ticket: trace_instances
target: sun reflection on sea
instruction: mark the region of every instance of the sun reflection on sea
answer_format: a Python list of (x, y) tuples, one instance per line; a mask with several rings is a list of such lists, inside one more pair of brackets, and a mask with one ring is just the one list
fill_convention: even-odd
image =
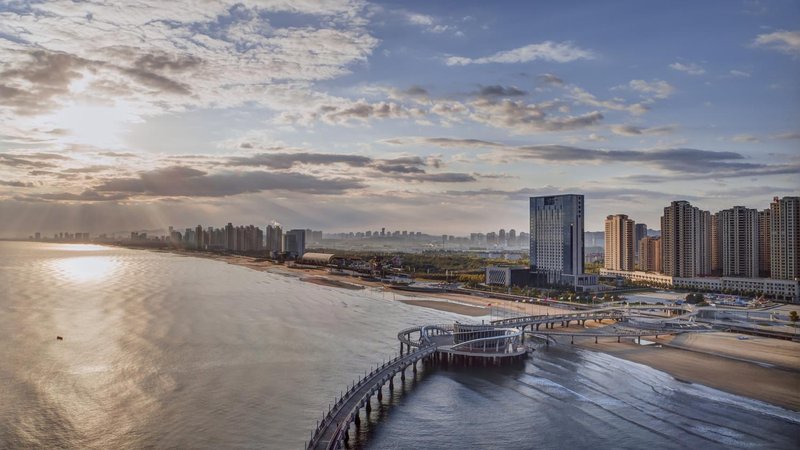
[(101, 251), (107, 251), (111, 250), (111, 247), (104, 246), (100, 245), (90, 244), (60, 244), (60, 243), (45, 247), (45, 250), (67, 251), (76, 252)]
[(80, 256), (54, 260), (52, 264), (53, 273), (65, 281), (76, 283), (96, 283), (105, 281), (113, 275), (118, 269), (119, 264), (114, 258), (103, 256)]

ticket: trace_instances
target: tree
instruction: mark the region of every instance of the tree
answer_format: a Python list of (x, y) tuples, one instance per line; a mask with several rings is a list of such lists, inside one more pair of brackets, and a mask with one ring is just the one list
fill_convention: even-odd
[(793, 324), (793, 326), (796, 326), (797, 323), (800, 318), (797, 311), (791, 311), (789, 314), (789, 319)]

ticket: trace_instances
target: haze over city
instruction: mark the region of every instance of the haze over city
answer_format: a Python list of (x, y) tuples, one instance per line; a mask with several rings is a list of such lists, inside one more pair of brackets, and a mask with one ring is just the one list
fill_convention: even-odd
[(587, 200), (586, 230), (601, 230), (606, 214), (625, 213), (656, 228), (664, 205), (679, 198), (711, 211), (738, 205), (761, 209), (773, 197), (798, 192), (800, 14), (797, 2), (720, 1), (647, 4), (637, 2), (589, 3), (569, 8), (555, 2), (440, 2), (331, 1), (202, 2), (127, 2), (123, 5), (68, 1), (0, 3), (0, 237), (26, 236), (33, 231), (77, 230), (94, 232), (227, 222), (264, 224), (269, 220), (329, 231), (390, 228), (454, 234), (505, 227), (527, 229), (529, 196), (584, 192)]

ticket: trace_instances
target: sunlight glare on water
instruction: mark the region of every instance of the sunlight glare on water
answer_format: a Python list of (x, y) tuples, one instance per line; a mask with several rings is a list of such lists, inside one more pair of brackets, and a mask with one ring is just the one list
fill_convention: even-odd
[(110, 278), (117, 271), (119, 264), (114, 258), (105, 256), (83, 256), (58, 259), (52, 261), (52, 273), (56, 276), (73, 283), (98, 283), (103, 282)]

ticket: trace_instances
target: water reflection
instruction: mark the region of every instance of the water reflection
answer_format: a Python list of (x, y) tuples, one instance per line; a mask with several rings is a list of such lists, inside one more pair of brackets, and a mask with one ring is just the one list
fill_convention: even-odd
[(106, 281), (118, 270), (119, 264), (114, 258), (105, 256), (82, 256), (57, 259), (52, 262), (52, 273), (63, 280), (75, 283), (97, 283)]
[(42, 248), (45, 250), (68, 251), (74, 252), (103, 251), (109, 251), (113, 248), (105, 246), (90, 244), (53, 244)]

